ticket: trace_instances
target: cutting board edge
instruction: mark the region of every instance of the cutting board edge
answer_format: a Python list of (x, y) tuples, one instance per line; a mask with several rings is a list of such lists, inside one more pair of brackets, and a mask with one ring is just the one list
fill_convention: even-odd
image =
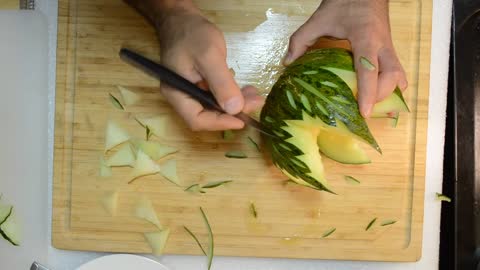
[[(422, 214), (412, 215), (415, 217), (412, 222), (418, 221), (420, 225), (412, 230), (412, 238), (417, 239), (406, 249), (411, 255), (405, 260), (397, 260), (400, 261), (417, 261), (421, 256), (423, 220), (423, 210), (424, 189), (414, 189), (417, 193), (422, 190), (421, 194), (414, 194), (414, 200), (412, 208), (412, 212), (422, 212)], [(421, 38), (420, 42), (429, 44), (421, 46), (421, 58), (419, 72), (421, 77), (419, 87), (428, 87), (429, 82), (428, 78), (430, 59), (431, 20), (429, 16), (422, 16)], [(69, 249), (78, 250), (76, 242), (81, 241), (73, 239), (73, 234), (67, 232), (63, 226), (55, 226), (52, 229), (52, 242), (55, 247)], [(64, 183), (58, 188), (54, 188), (54, 198), (60, 198), (59, 202), (63, 202), (63, 207), (54, 207), (52, 218), (59, 214), (61, 215), (68, 211), (69, 202), (68, 198), (61, 199), (65, 193), (63, 191), (68, 191), (68, 185)], [(61, 148), (56, 147), (55, 152), (54, 179), (63, 178), (64, 170), (63, 165), (59, 165), (66, 161), (61, 157), (65, 155)], [(63, 145), (63, 126), (55, 125), (55, 145)], [(61, 30), (60, 23), (67, 28), (73, 27), (69, 20), (67, 11), (67, 18), (59, 16), (59, 38)], [(57, 90), (56, 109), (63, 108), (65, 99), (65, 91), (59, 95)], [(68, 78), (64, 81), (57, 76), (57, 88), (63, 86), (66, 91), (72, 78)], [(69, 65), (57, 62), (57, 74), (69, 73), (64, 71)], [(423, 3), (422, 8), (422, 15), (426, 12), (431, 13), (431, 2), (427, 0), (427, 4)], [(424, 172), (423, 175), (415, 175), (415, 185), (424, 185)], [(59, 43), (65, 44), (65, 52), (67, 52), (69, 38), (64, 36), (64, 40), (59, 39)], [(58, 9), (69, 9), (67, 0), (62, 2)], [(419, 153), (425, 153), (426, 144), (423, 144), (423, 149), (416, 149), (416, 157)], [(421, 163), (421, 171), (425, 172), (425, 162)], [(59, 121), (62, 117), (56, 114), (55, 121)], [(67, 60), (72, 57), (71, 52), (66, 55)], [(63, 217), (62, 225), (66, 225), (68, 223)], [(91, 249), (80, 249), (83, 250), (96, 250), (101, 251), (94, 247)], [(387, 261), (397, 261), (390, 257)], [(423, 139), (426, 141), (426, 131)], [(65, 243), (67, 244), (61, 244), (62, 239)], [(422, 25), (428, 25), (427, 29)], [(55, 224), (60, 225), (56, 220)], [(67, 7), (65, 7), (65, 2), (67, 2)], [(337, 259), (335, 258), (329, 257), (329, 259)], [(425, 132), (427, 127), (424, 125)], [(56, 184), (59, 182), (54, 180)], [(54, 200), (54, 203), (59, 201)]]

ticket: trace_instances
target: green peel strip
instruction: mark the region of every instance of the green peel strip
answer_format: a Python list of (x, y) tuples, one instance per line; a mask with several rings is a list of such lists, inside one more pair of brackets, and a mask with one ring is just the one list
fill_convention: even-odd
[(110, 96), (110, 100), (113, 106), (117, 108), (117, 109), (124, 110), (124, 107), (123, 106), (117, 98), (110, 93), (109, 96)]
[(325, 238), (329, 236), (335, 232), (336, 230), (336, 228), (331, 228), (333, 229), (330, 229), (323, 234), (322, 237), (323, 238)]
[(196, 236), (185, 226), (183, 226), (184, 228), (191, 237), (195, 240), (197, 244), (200, 248), (205, 256), (207, 256), (207, 254), (203, 247)]
[(371, 220), (365, 229), (365, 231), (367, 231), (372, 227), (375, 222), (376, 222), (377, 218), (373, 218), (375, 219)]
[(352, 184), (357, 185), (361, 183), (359, 180), (351, 176), (346, 176), (344, 177), (345, 181), (346, 181), (350, 184)]
[(376, 66), (373, 64), (366, 58), (362, 56), (360, 58), (360, 62), (363, 67), (370, 71), (372, 71), (376, 70)]
[(388, 226), (396, 223), (398, 221), (394, 220), (387, 220), (383, 222), (379, 225), (384, 226)]
[(258, 214), (255, 206), (253, 202), (251, 202), (250, 205), (250, 211), (253, 217), (256, 218), (257, 218)]
[(203, 209), (200, 206), (200, 210), (204, 221), (208, 230), (208, 239), (209, 245), (207, 254), (208, 266), (208, 270), (210, 270), (211, 267), (214, 254), (214, 242), (213, 233), (207, 217)]
[(204, 188), (213, 188), (218, 187), (220, 186), (234, 181), (232, 180), (223, 180), (225, 181), (220, 181), (212, 182), (208, 183), (201, 187)]

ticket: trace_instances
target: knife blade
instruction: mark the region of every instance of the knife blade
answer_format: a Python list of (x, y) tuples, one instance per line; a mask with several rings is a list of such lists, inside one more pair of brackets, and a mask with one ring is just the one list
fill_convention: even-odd
[[(225, 112), (217, 102), (211, 91), (205, 91), (186, 79), (166, 67), (147, 58), (131, 50), (122, 47), (119, 54), (121, 59), (130, 64), (140, 69), (146, 73), (190, 96), (202, 104), (205, 108), (225, 113)], [(279, 138), (272, 134), (263, 124), (242, 112), (234, 116), (255, 129), (266, 135), (275, 138)]]

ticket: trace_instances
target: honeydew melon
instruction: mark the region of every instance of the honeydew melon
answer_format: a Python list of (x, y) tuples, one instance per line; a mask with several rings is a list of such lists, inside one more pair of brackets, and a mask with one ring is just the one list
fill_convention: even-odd
[[(273, 162), (284, 174), (297, 183), (311, 188), (333, 192), (326, 178), (320, 153), (338, 162), (350, 164), (365, 164), (371, 161), (359, 144), (363, 142), (381, 153), (381, 149), (370, 131), (365, 119), (361, 116), (356, 99), (357, 89), (356, 75), (351, 53), (344, 49), (332, 48), (309, 51), (303, 56), (287, 67), (272, 89), (261, 112), (260, 120), (277, 138), (265, 136), (266, 147), (270, 150)], [(373, 111), (375, 115), (385, 116), (391, 112), (409, 112), (400, 90), (396, 89), (393, 93), (383, 101), (375, 105)]]

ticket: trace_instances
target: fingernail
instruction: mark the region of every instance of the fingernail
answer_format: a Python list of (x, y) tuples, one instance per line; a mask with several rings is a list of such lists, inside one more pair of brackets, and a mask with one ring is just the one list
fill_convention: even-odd
[(292, 61), (292, 53), (289, 51), (285, 57), (283, 63), (285, 65), (289, 65)]
[(367, 108), (363, 110), (363, 117), (365, 118), (369, 118), (371, 114), (372, 108), (373, 107), (372, 104), (367, 104), (366, 107)]
[(224, 109), (227, 113), (232, 115), (235, 114), (239, 113), (242, 109), (242, 101), (240, 97), (238, 96), (236, 96), (229, 99), (229, 100), (224, 103)]

